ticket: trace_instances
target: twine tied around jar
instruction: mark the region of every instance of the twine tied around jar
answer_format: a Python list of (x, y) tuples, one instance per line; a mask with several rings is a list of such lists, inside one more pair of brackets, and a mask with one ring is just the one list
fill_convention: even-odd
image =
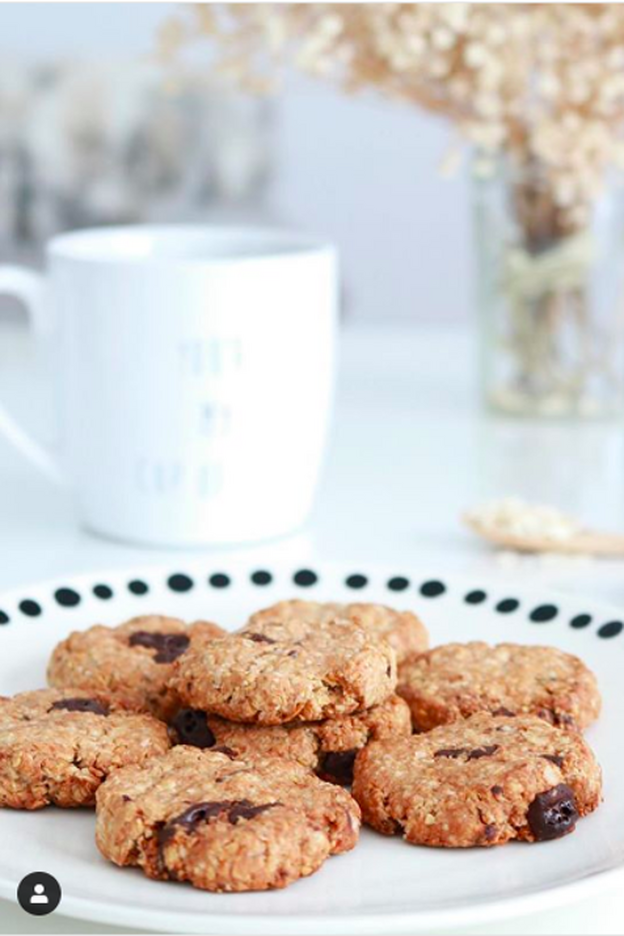
[(595, 259), (595, 249), (593, 237), (589, 229), (564, 238), (548, 250), (535, 254), (517, 246), (510, 248), (505, 256), (504, 287), (512, 302), (538, 298), (548, 293), (580, 289), (586, 286), (588, 274)]

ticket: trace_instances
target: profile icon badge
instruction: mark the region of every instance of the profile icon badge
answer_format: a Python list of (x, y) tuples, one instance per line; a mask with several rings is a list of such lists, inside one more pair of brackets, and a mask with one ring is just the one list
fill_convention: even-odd
[(23, 910), (32, 915), (42, 916), (53, 912), (60, 903), (62, 894), (60, 884), (52, 875), (46, 872), (32, 872), (24, 877), (19, 884), (17, 890), (17, 899)]
[(49, 903), (49, 898), (45, 892), (45, 887), (42, 883), (38, 883), (34, 885), (33, 894), (30, 898), (29, 902), (31, 905), (36, 904), (41, 904), (41, 905)]

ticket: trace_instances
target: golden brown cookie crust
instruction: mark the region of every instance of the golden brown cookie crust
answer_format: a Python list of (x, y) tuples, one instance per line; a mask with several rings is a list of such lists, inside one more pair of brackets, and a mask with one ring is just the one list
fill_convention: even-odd
[(394, 649), (399, 663), (411, 655), (425, 651), (429, 645), (428, 633), (424, 625), (416, 615), (407, 611), (401, 612), (384, 605), (369, 603), (353, 603), (343, 604), (332, 602), (324, 603), (294, 599), (279, 602), (256, 613), (249, 619), (248, 626), (252, 628), (268, 621), (278, 621), (285, 623), (295, 620), (306, 620), (310, 622), (329, 620), (337, 617), (357, 622), (373, 635), (386, 639)]
[(517, 839), (533, 841), (559, 837), (573, 830), (575, 819), (594, 811), (601, 801), (601, 770), (581, 734), (562, 731), (533, 716), (511, 717), (482, 714), (408, 738), (374, 743), (362, 751), (356, 759), (353, 795), (361, 805), (364, 821), (385, 835), (400, 834), (411, 844), (448, 847), (491, 846)]
[(103, 695), (76, 689), (45, 689), (19, 694), (12, 698), (0, 698), (0, 806), (32, 810), (51, 804), (64, 807), (88, 806), (94, 804), (96, 791), (112, 770), (129, 764), (142, 763), (167, 751), (170, 743), (165, 725), (151, 716), (126, 710), (117, 702)]
[(187, 636), (191, 644), (199, 635), (208, 639), (222, 636), (225, 632), (215, 624), (201, 621), (188, 626), (180, 619), (158, 615), (147, 615), (134, 618), (117, 627), (94, 626), (84, 631), (73, 632), (54, 649), (48, 667), (48, 681), (51, 686), (58, 687), (72, 686), (91, 691), (103, 692), (128, 701), (139, 708), (166, 720), (180, 704), (167, 685), (171, 672), (171, 662), (161, 662), (163, 657), (172, 656), (180, 647), (160, 648), (149, 645), (149, 639), (131, 645), (130, 641), (143, 634), (154, 635), (179, 635), (182, 640)]
[(347, 785), (351, 783), (355, 754), (371, 741), (410, 735), (412, 730), (409, 707), (395, 694), (379, 705), (360, 713), (319, 722), (270, 726), (248, 725), (233, 722), (195, 710), (181, 710), (172, 721), (172, 733), (177, 742), (209, 748), (215, 745), (224, 746), (244, 757), (272, 757), (294, 760), (313, 770), (326, 781)]
[(257, 622), (219, 640), (198, 639), (174, 665), (170, 686), (179, 696), (185, 706), (213, 713), (233, 721), (271, 725), (295, 721), (314, 721), (346, 715), (380, 704), (393, 693), (396, 683), (396, 656), (388, 643), (372, 636), (360, 626), (348, 620), (332, 619), (327, 621), (309, 622), (301, 620)]
[(247, 761), (224, 753), (181, 746), (143, 766), (118, 771), (97, 794), (96, 844), (104, 856), (118, 865), (138, 866), (151, 878), (189, 882), (196, 887), (212, 891), (245, 891), (281, 888), (317, 870), (329, 856), (353, 849), (359, 836), (360, 814), (357, 804), (343, 789), (324, 783), (295, 761), (284, 761), (276, 771), (275, 759)]
[(519, 714), (536, 714), (559, 727), (582, 730), (599, 716), (601, 701), (595, 676), (579, 658), (552, 647), (529, 646), (506, 643), (491, 646), (483, 642), (445, 644), (407, 661), (400, 667), (398, 692), (410, 706), (415, 729), (423, 731), (482, 711), (493, 712), (504, 710)]

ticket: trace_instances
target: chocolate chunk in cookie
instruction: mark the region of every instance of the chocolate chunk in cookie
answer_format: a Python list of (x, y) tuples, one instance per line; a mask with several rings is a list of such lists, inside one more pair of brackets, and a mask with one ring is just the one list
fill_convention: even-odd
[(601, 702), (595, 677), (579, 658), (555, 648), (504, 643), (493, 646), (478, 641), (464, 644), (453, 643), (440, 646), (407, 661), (400, 667), (398, 693), (409, 703), (415, 728), (421, 732), (482, 711), (513, 718), (517, 714), (534, 714), (556, 726), (569, 730), (584, 729), (599, 715)]
[(94, 714), (105, 716), (109, 715), (109, 705), (102, 702), (91, 698), (77, 698), (63, 698), (56, 701), (51, 705), (49, 711), (58, 710), (62, 710), (74, 712), (88, 712)]
[(601, 801), (601, 772), (592, 752), (579, 733), (563, 732), (535, 716), (506, 717), (478, 714), (464, 720), (435, 728), (428, 733), (372, 743), (357, 756), (354, 771), (353, 794), (362, 808), (364, 821), (384, 834), (402, 834), (408, 843), (448, 847), (491, 846), (514, 840), (545, 841), (573, 832), (577, 819), (595, 810)]
[(351, 785), (353, 778), (353, 770), (356, 756), (358, 752), (356, 748), (345, 751), (327, 752), (321, 756), (317, 772), (321, 778), (329, 782), (333, 782), (345, 786)]
[(499, 745), (490, 745), (484, 748), (476, 748), (471, 750), (466, 748), (448, 749), (442, 749), (434, 752), (434, 757), (448, 757), (455, 758), (465, 756), (467, 760), (471, 760), (478, 759), (482, 757), (490, 756), (498, 750)]
[(90, 692), (44, 689), (0, 699), (0, 806), (32, 810), (51, 804), (66, 807), (94, 805), (96, 791), (112, 770), (130, 764), (142, 763), (167, 751), (170, 744), (165, 725), (151, 716), (126, 710), (123, 706), (103, 696), (93, 697)]
[(527, 815), (528, 824), (536, 841), (544, 841), (561, 837), (573, 831), (575, 827), (578, 815), (574, 793), (570, 787), (565, 784), (560, 784), (543, 793), (538, 794), (528, 808)]
[(228, 721), (196, 710), (182, 709), (171, 722), (171, 732), (175, 742), (209, 749), (220, 743), (244, 756), (255, 757), (260, 756), (292, 759), (314, 770), (322, 779), (347, 786), (352, 782), (353, 765), (357, 752), (374, 740), (396, 737), (405, 737), (411, 734), (410, 714), (406, 702), (392, 695), (387, 701), (362, 713), (318, 722), (277, 726), (247, 725)]
[(117, 627), (94, 626), (84, 631), (75, 632), (55, 647), (48, 666), (48, 681), (54, 688), (72, 687), (106, 693), (110, 697), (124, 700), (141, 710), (165, 719), (169, 718), (179, 706), (179, 701), (167, 685), (171, 672), (171, 664), (187, 651), (192, 642), (199, 636), (212, 639), (222, 636), (224, 632), (214, 624), (200, 621), (188, 626), (179, 619), (155, 615), (149, 615), (132, 619)]
[(161, 849), (174, 835), (177, 827), (181, 827), (187, 834), (194, 834), (200, 824), (225, 817), (229, 823), (236, 825), (241, 819), (251, 819), (270, 808), (281, 805), (280, 803), (271, 803), (255, 805), (246, 799), (235, 801), (229, 800), (198, 803), (191, 806), (180, 815), (169, 820), (158, 832), (159, 845)]
[(196, 709), (184, 708), (178, 711), (170, 722), (175, 743), (189, 745), (202, 749), (214, 747), (217, 743), (215, 735), (209, 726), (206, 713)]
[(190, 882), (193, 886), (211, 891), (245, 891), (281, 888), (317, 870), (329, 856), (352, 849), (358, 841), (360, 818), (358, 804), (343, 790), (319, 780), (309, 770), (294, 761), (282, 760), (277, 770), (275, 759), (234, 759), (214, 750), (198, 751), (181, 745), (164, 756), (152, 759), (147, 765), (119, 770), (100, 790), (97, 800), (96, 843), (104, 856), (118, 865), (138, 866), (151, 878)]
[(143, 631), (135, 631), (130, 636), (128, 642), (130, 647), (140, 646), (155, 650), (154, 659), (155, 663), (171, 663), (186, 651), (190, 643), (189, 635), (182, 633), (167, 633)]

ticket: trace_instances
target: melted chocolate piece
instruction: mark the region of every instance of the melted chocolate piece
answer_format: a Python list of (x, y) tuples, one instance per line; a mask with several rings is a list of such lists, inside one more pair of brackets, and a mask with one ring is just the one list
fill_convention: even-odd
[(486, 842), (491, 842), (496, 838), (497, 832), (497, 827), (492, 824), (486, 824), (484, 828), (484, 838)]
[(171, 722), (171, 726), (176, 736), (178, 743), (197, 747), (201, 749), (212, 748), (217, 742), (214, 734), (208, 725), (206, 713), (202, 711), (190, 708), (184, 708), (179, 710)]
[(158, 842), (161, 849), (175, 833), (176, 828), (180, 828), (188, 834), (192, 834), (200, 823), (208, 822), (214, 818), (224, 818), (235, 826), (240, 819), (251, 819), (265, 811), (280, 804), (276, 802), (259, 805), (252, 804), (249, 800), (244, 799), (239, 801), (230, 800), (205, 802), (194, 804), (178, 816), (171, 819), (158, 830)]
[(573, 718), (565, 714), (556, 712), (551, 709), (544, 708), (537, 711), (537, 716), (547, 721), (555, 727), (574, 727), (574, 722)]
[(328, 752), (323, 755), (319, 766), (318, 773), (322, 779), (345, 786), (352, 784), (353, 780), (353, 769), (355, 760), (357, 753), (357, 749), (340, 752)]
[(498, 716), (515, 717), (516, 713), (511, 711), (506, 708), (501, 706), (495, 710), (490, 713), (494, 716)]
[(163, 824), (158, 831), (158, 842), (161, 849), (173, 836), (178, 826), (187, 832), (192, 832), (200, 822), (207, 821), (225, 811), (230, 806), (230, 801), (222, 802), (208, 802), (195, 804), (176, 817)]
[(499, 745), (490, 745), (482, 748), (474, 749), (468, 752), (467, 759), (469, 760), (473, 760), (492, 755), (499, 749)]
[(561, 837), (573, 831), (578, 817), (573, 791), (566, 784), (561, 784), (543, 793), (538, 794), (529, 806), (527, 813), (527, 821), (531, 831), (537, 841), (546, 841)]
[(465, 755), (468, 761), (477, 759), (494, 754), (499, 749), (499, 745), (491, 745), (483, 748), (471, 749), (464, 748), (452, 749), (441, 749), (433, 753), (435, 757), (445, 757), (455, 759)]
[(245, 635), (246, 637), (254, 642), (258, 643), (275, 644), (276, 642), (275, 640), (263, 634), (253, 632), (255, 633), (249, 633)]
[(491, 792), (495, 797), (501, 795), (503, 792), (503, 787), (497, 784), (497, 785), (492, 786), (491, 791)]
[(562, 767), (564, 763), (564, 757), (556, 754), (545, 754), (540, 756), (547, 760), (559, 767)]
[(109, 712), (108, 706), (94, 699), (76, 698), (69, 698), (56, 701), (53, 703), (48, 711), (57, 710), (64, 710), (74, 712), (90, 713), (102, 716), (107, 716)]
[(190, 642), (188, 635), (180, 633), (155, 633), (144, 631), (137, 631), (131, 635), (128, 642), (130, 646), (140, 646), (156, 650), (154, 661), (158, 663), (171, 663), (186, 651)]

